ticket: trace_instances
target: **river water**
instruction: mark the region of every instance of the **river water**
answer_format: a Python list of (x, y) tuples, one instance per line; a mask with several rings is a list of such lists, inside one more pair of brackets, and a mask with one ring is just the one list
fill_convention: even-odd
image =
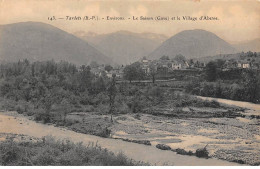
[(153, 165), (158, 165), (195, 166), (215, 166), (213, 165), (221, 166), (240, 165), (238, 164), (222, 160), (214, 159), (203, 159), (195, 157), (179, 155), (174, 152), (168, 151), (159, 150), (153, 146), (148, 146), (134, 143), (126, 142), (119, 140), (115, 139), (103, 138), (91, 135), (83, 134), (79, 133), (63, 128), (55, 127), (51, 125), (46, 125), (27, 119), (27, 118), (12, 112), (2, 112), (0, 115), (0, 133), (7, 133), (22, 134), (34, 137), (40, 138), (44, 136), (51, 135), (58, 139), (69, 139), (74, 142), (82, 142), (87, 145), (90, 142), (98, 143), (101, 147), (106, 148), (111, 151), (115, 153), (123, 152), (126, 156), (134, 160), (147, 162)]
[(250, 109), (246, 111), (248, 115), (260, 115), (260, 104), (256, 104), (248, 102), (241, 101), (237, 101), (225, 99), (216, 98), (208, 97), (196, 96), (199, 98), (204, 99), (202, 100), (207, 100), (211, 101), (214, 100), (220, 103), (226, 104), (229, 105), (236, 106), (248, 109)]

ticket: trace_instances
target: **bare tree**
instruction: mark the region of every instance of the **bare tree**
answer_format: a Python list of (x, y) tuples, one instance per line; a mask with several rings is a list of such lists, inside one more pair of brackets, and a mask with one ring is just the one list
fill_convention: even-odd
[(111, 122), (113, 122), (113, 114), (115, 110), (115, 106), (114, 104), (117, 90), (116, 87), (116, 82), (115, 77), (116, 79), (116, 74), (113, 74), (112, 76), (112, 80), (111, 84), (108, 89), (108, 93), (110, 102), (110, 108), (109, 112), (111, 115)]
[(152, 78), (152, 82), (155, 83), (155, 77), (157, 73), (156, 67), (153, 65), (151, 65), (149, 66), (150, 70), (150, 74)]

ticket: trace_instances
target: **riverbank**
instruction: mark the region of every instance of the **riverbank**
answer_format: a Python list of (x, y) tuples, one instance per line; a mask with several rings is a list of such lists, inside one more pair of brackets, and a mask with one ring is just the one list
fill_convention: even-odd
[(203, 159), (194, 157), (179, 155), (174, 152), (170, 151), (166, 151), (160, 150), (153, 146), (149, 146), (133, 143), (123, 141), (117, 139), (103, 138), (91, 135), (83, 134), (72, 131), (64, 128), (56, 127), (52, 125), (46, 125), (39, 123), (37, 123), (21, 115), (17, 114), (13, 112), (2, 112), (0, 115), (0, 133), (5, 133), (22, 134), (38, 138), (40, 138), (44, 136), (51, 135), (58, 139), (69, 139), (74, 142), (83, 142), (84, 145), (88, 145), (90, 141), (91, 142), (98, 143), (101, 147), (106, 148), (111, 151), (115, 153), (123, 152), (127, 157), (137, 161), (147, 162), (152, 165), (169, 165), (184, 166), (182, 165), (191, 166), (214, 166), (212, 165), (223, 166), (238, 165), (237, 163), (233, 163), (213, 158), (209, 159)]
[[(112, 137), (123, 140), (146, 144), (150, 144), (155, 147), (158, 144), (164, 144), (174, 150), (178, 149), (182, 149), (193, 152), (206, 146), (210, 156), (229, 161), (233, 161), (239, 163), (253, 165), (259, 165), (260, 161), (260, 136), (259, 119), (251, 116), (250, 112), (258, 113), (258, 109), (249, 109), (246, 104), (246, 103), (233, 106), (231, 99), (226, 107), (218, 106), (217, 108), (207, 107), (194, 107), (190, 106), (182, 108), (177, 112), (173, 110), (164, 108), (155, 110), (156, 113), (134, 114), (127, 114), (115, 115), (113, 125), (109, 127)], [(84, 119), (84, 124), (88, 124), (92, 121), (96, 121), (97, 118), (105, 123), (106, 119), (110, 119), (109, 115), (99, 115), (88, 113), (81, 113), (79, 118), (79, 114), (69, 114), (68, 119), (78, 120), (81, 125), (80, 119)], [(73, 129), (77, 131), (77, 126), (82, 126), (77, 124), (78, 125), (72, 125)], [(240, 105), (244, 109), (235, 108)]]
[(4, 140), (0, 141), (0, 166), (139, 166), (148, 165), (150, 164), (135, 161), (126, 157), (123, 153), (115, 154), (105, 149), (94, 143), (92, 143), (87, 146), (85, 146), (80, 143), (74, 143), (67, 139), (65, 140), (56, 140), (50, 136), (46, 136), (42, 138), (37, 138), (29, 136), (24, 135), (10, 134), (9, 132)]
[[(144, 144), (141, 146), (151, 147), (155, 148), (159, 145), (164, 145), (169, 147), (172, 151), (177, 152), (180, 150), (185, 153), (194, 154), (199, 149), (206, 147), (210, 157), (243, 164), (256, 165), (260, 165), (260, 133), (258, 113), (258, 109), (248, 109), (253, 107), (247, 106), (246, 102), (243, 104), (233, 104), (233, 100), (225, 101), (225, 105), (221, 103), (218, 99), (212, 98), (200, 98), (206, 101), (189, 97), (181, 96), (179, 100), (168, 101), (164, 106), (159, 106), (149, 107), (148, 109), (138, 113), (113, 114), (113, 123), (111, 123), (109, 114), (96, 112), (76, 112), (68, 114), (64, 120), (64, 123), (52, 123), (56, 126), (62, 125), (62, 129), (70, 130), (90, 136), (89, 134), (113, 138), (126, 143), (135, 143)], [(20, 114), (7, 112), (5, 115), (28, 119), (35, 120), (34, 116), (24, 116)], [(44, 132), (44, 127), (40, 132)], [(32, 128), (28, 128), (28, 132)], [(254, 113), (254, 116), (249, 112)], [(236, 107), (239, 106), (243, 108)]]

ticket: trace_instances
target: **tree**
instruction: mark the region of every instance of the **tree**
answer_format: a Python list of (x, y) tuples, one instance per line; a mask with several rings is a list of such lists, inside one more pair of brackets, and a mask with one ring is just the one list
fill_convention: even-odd
[(111, 65), (106, 65), (105, 68), (106, 71), (109, 72), (114, 69), (113, 68)]
[(105, 82), (104, 77), (100, 76), (102, 77), (98, 77), (93, 83), (93, 88), (92, 86), (93, 90), (92, 93), (95, 94), (97, 94), (106, 90), (106, 86)]
[(217, 69), (218, 68), (222, 68), (225, 63), (225, 60), (221, 59), (217, 59), (216, 62)]
[(150, 70), (150, 74), (152, 77), (152, 82), (155, 83), (155, 77), (157, 73), (156, 67), (155, 66), (151, 64), (152, 65), (149, 65)]
[(124, 70), (124, 78), (130, 81), (131, 84), (132, 80), (140, 80), (144, 79), (145, 75), (144, 71), (142, 70), (141, 65), (139, 62), (136, 62), (132, 64), (125, 67)]
[(112, 80), (110, 85), (108, 89), (108, 92), (110, 104), (110, 109), (109, 111), (111, 115), (111, 122), (113, 122), (113, 114), (115, 110), (115, 106), (114, 104), (117, 90), (116, 85), (115, 79), (116, 75), (117, 74), (113, 74), (112, 76)]
[(92, 68), (96, 68), (100, 65), (95, 61), (92, 61), (89, 66)]
[(194, 65), (194, 60), (192, 59), (190, 59), (189, 62), (190, 65)]
[(208, 63), (205, 68), (206, 80), (211, 81), (215, 81), (217, 77), (217, 66), (215, 62), (212, 61)]
[(219, 81), (216, 86), (215, 95), (215, 97), (220, 98), (222, 98), (222, 87), (220, 81)]
[(164, 60), (170, 60), (169, 57), (170, 56), (166, 56), (164, 55), (159, 59)]
[(260, 75), (253, 71), (254, 70), (249, 70), (243, 74), (244, 87), (245, 97), (244, 95), (245, 99), (243, 99), (251, 102), (258, 103), (260, 102)]
[(42, 103), (45, 113), (44, 111), (44, 118), (43, 116), (44, 123), (46, 123), (50, 122), (51, 118), (50, 114), (52, 105), (53, 105), (53, 98), (52, 94), (48, 93), (50, 94), (47, 94), (44, 98), (43, 96)]
[(127, 81), (128, 79), (131, 84), (132, 80), (134, 80), (135, 76), (134, 78), (135, 74), (135, 72), (134, 67), (130, 66), (132, 65), (127, 65), (124, 69), (123, 71), (124, 75), (124, 77)]
[(80, 80), (79, 78), (81, 89), (84, 90), (91, 87), (91, 82), (93, 78), (93, 76), (90, 70), (91, 70), (90, 66), (87, 66), (87, 67), (84, 65), (83, 64), (80, 68)]
[(186, 60), (185, 56), (184, 56), (180, 54), (179, 54), (175, 56), (174, 60), (176, 60), (178, 62), (185, 62)]
[(59, 110), (60, 116), (61, 119), (60, 120), (64, 123), (66, 122), (66, 118), (67, 116), (71, 111), (71, 106), (67, 99), (63, 99), (60, 104), (59, 108), (61, 109)]

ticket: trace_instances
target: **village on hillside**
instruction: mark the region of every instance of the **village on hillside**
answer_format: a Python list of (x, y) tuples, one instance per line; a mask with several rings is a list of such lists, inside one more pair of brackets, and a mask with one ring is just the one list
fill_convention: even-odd
[[(145, 56), (136, 62), (140, 67), (142, 71), (145, 75), (149, 75), (153, 73), (157, 74), (159, 78), (168, 73), (171, 73), (177, 70), (190, 70), (199, 71), (205, 69), (205, 68), (209, 61), (199, 61), (195, 59), (186, 59), (184, 55), (179, 54), (174, 57), (164, 56), (156, 60), (152, 60)], [(246, 52), (248, 53), (243, 53), (237, 54), (240, 58), (235, 58), (224, 56), (223, 59), (218, 59), (216, 60), (218, 68), (223, 71), (227, 71), (237, 69), (252, 69), (259, 70), (260, 66), (259, 59), (260, 53)], [(108, 77), (111, 78), (114, 73), (118, 79), (123, 79), (124, 75), (124, 68), (128, 65), (114, 66), (106, 65), (102, 64), (100, 65), (96, 63), (90, 64), (91, 68), (91, 72), (95, 74), (96, 76), (100, 76), (104, 75)]]

